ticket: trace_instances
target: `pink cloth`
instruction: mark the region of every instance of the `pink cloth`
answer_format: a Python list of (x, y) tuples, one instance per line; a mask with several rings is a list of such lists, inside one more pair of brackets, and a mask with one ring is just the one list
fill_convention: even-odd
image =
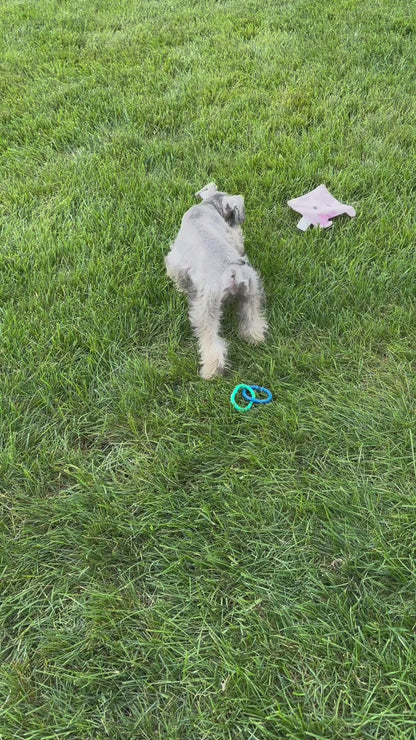
[(288, 201), (288, 205), (294, 210), (302, 215), (302, 219), (297, 224), (298, 228), (304, 231), (311, 225), (317, 226), (318, 224), (322, 228), (329, 228), (332, 224), (331, 219), (338, 215), (346, 213), (353, 218), (356, 214), (355, 209), (351, 206), (343, 204), (336, 200), (327, 189), (325, 185), (322, 184), (314, 190), (302, 196)]

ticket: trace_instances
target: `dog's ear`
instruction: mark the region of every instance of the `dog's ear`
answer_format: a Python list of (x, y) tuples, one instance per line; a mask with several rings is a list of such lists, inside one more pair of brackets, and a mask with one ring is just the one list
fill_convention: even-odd
[(195, 193), (195, 197), (199, 197), (201, 200), (205, 200), (213, 195), (218, 192), (216, 184), (213, 182), (211, 182), (206, 185), (199, 191)]
[(244, 198), (241, 195), (231, 196), (226, 195), (222, 200), (223, 215), (225, 220), (232, 225), (240, 224), (244, 222), (245, 216)]

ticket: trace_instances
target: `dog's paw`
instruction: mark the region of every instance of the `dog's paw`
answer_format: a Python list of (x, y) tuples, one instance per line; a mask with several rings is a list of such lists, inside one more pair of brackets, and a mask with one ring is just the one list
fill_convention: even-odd
[(212, 358), (210, 362), (206, 362), (201, 365), (200, 372), (200, 376), (204, 379), (208, 380), (212, 379), (217, 376), (223, 376), (226, 370), (226, 364), (225, 357), (221, 356), (216, 358)]
[(207, 380), (211, 379), (216, 376), (224, 374), (226, 368), (227, 350), (226, 342), (222, 338), (218, 338), (215, 344), (205, 349), (205, 350), (202, 354), (202, 362), (200, 370), (200, 376)]
[(259, 321), (252, 325), (248, 327), (243, 328), (240, 333), (242, 338), (247, 342), (253, 344), (257, 344), (261, 343), (265, 341), (268, 328), (267, 322), (263, 320), (259, 320)]
[(200, 369), (200, 377), (206, 380), (210, 380), (216, 377), (224, 374), (225, 370), (225, 366), (218, 366), (214, 369), (208, 366), (203, 365)]

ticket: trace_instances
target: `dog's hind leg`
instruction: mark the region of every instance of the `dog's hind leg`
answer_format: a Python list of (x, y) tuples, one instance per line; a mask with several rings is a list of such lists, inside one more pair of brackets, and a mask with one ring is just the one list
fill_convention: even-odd
[(205, 379), (209, 379), (216, 375), (220, 375), (225, 371), (227, 352), (227, 345), (225, 341), (219, 334), (222, 311), (222, 303), (220, 294), (206, 294), (200, 292), (190, 298), (189, 313), (191, 325), (199, 342), (199, 350), (201, 361), (200, 375)]
[(170, 252), (165, 259), (166, 271), (168, 276), (174, 283), (179, 292), (189, 293), (192, 285), (188, 268), (181, 268)]
[(242, 294), (238, 297), (239, 303), (240, 335), (248, 342), (257, 344), (264, 341), (267, 330), (267, 323), (263, 313), (262, 307), (264, 302), (262, 287), (259, 279), (255, 271), (250, 269), (250, 275), (247, 286)]

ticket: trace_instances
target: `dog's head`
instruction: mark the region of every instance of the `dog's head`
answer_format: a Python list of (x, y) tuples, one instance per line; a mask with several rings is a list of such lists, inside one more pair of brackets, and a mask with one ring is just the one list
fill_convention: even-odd
[(243, 223), (245, 219), (244, 197), (240, 195), (229, 195), (223, 192), (219, 192), (215, 183), (211, 182), (195, 194), (205, 202), (212, 203), (221, 214), (226, 222), (231, 226), (236, 226)]
[(221, 205), (224, 219), (231, 226), (235, 226), (243, 223), (245, 219), (245, 213), (244, 200), (243, 196), (239, 195), (229, 196), (231, 195), (224, 194)]

